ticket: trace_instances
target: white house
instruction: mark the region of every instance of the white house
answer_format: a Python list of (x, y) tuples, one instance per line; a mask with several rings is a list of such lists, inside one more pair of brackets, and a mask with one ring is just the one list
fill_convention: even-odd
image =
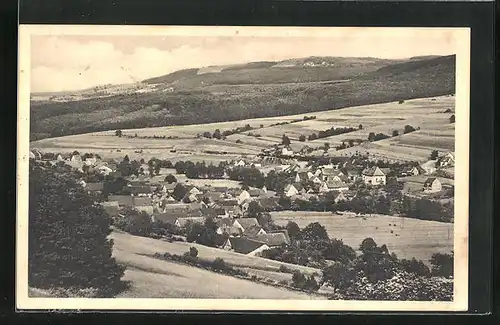
[(281, 151), (281, 154), (285, 156), (292, 156), (293, 154), (293, 150), (292, 152), (291, 148), (283, 147)]
[(427, 193), (431, 193), (440, 192), (442, 189), (442, 185), (438, 178), (429, 178), (424, 182), (423, 191)]
[(237, 196), (238, 204), (241, 204), (247, 201), (251, 200), (251, 196), (249, 192), (245, 190), (244, 190)]
[(76, 162), (81, 163), (82, 161), (82, 159), (80, 155), (78, 154), (74, 154), (76, 155), (72, 155), (70, 161), (72, 162)]
[(298, 184), (290, 184), (286, 186), (284, 190), (284, 195), (288, 197), (292, 197), (293, 196), (298, 195), (303, 188), (302, 185)]
[(239, 161), (236, 161), (234, 165), (238, 167), (244, 167), (246, 165), (244, 160), (240, 159)]
[(385, 185), (386, 183), (386, 174), (377, 166), (374, 167), (365, 169), (362, 173), (362, 179), (365, 184), (370, 185)]
[(438, 158), (436, 165), (439, 167), (449, 167), (454, 166), (455, 162), (455, 158), (453, 154), (449, 152), (444, 155)]

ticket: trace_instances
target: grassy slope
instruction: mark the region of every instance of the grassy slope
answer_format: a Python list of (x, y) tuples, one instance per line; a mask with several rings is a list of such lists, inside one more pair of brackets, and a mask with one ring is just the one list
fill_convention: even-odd
[[(288, 68), (264, 68), (260, 65), (224, 70), (220, 73), (211, 73), (196, 75), (190, 70), (184, 70), (166, 80), (173, 83), (176, 90), (171, 93), (161, 91), (141, 94), (119, 95), (106, 98), (97, 98), (65, 103), (47, 102), (32, 103), (31, 118), (31, 132), (32, 140), (48, 137), (120, 128), (149, 127), (182, 124), (193, 124), (272, 116), (279, 116), (303, 113), (412, 98), (435, 96), (454, 93), (454, 78), (455, 56), (449, 56), (398, 63), (389, 67), (385, 61), (368, 63), (355, 65), (351, 63), (337, 67), (317, 68), (294, 67)], [(317, 82), (323, 80), (347, 79), (351, 79), (347, 82), (335, 83)]]
[[(306, 294), (235, 278), (180, 264), (160, 260), (144, 255), (159, 252), (183, 253), (191, 246), (197, 246), (200, 258), (214, 258), (218, 256), (218, 251), (226, 261), (231, 262), (231, 255), (239, 255), (235, 253), (227, 252), (191, 244), (185, 244), (169, 243), (153, 239), (134, 236), (119, 232), (114, 232), (111, 236), (114, 241), (114, 249), (113, 256), (121, 263), (125, 264), (127, 268), (124, 279), (132, 281), (132, 288), (118, 297), (135, 298), (222, 298), (229, 299), (233, 298), (260, 299), (324, 299), (320, 296)], [(252, 260), (257, 259), (241, 255), (240, 259), (233, 256), (233, 261), (242, 261), (246, 260), (249, 265), (255, 264)], [(261, 271), (263, 276), (270, 277), (269, 272)]]

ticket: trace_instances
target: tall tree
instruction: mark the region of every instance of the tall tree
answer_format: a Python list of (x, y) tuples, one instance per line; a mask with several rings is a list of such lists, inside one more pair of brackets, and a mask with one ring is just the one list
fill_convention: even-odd
[(75, 289), (96, 288), (99, 296), (110, 297), (125, 289), (126, 283), (121, 281), (125, 268), (117, 264), (112, 255), (113, 241), (107, 238), (111, 231), (111, 220), (101, 206), (94, 203), (94, 199), (90, 197), (66, 170), (54, 168), (48, 169), (32, 163), (30, 167), (29, 190), (29, 235), (28, 264), (29, 270), (28, 284), (33, 287), (48, 288), (59, 287)]

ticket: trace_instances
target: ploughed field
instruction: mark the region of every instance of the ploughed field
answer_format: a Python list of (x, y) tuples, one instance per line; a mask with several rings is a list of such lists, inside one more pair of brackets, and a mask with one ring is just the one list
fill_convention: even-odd
[[(327, 154), (333, 156), (367, 152), (375, 157), (404, 160), (426, 160), (433, 149), (441, 151), (454, 150), (454, 123), (449, 123), (449, 118), (454, 112), (454, 96), (441, 96), (433, 98), (424, 98), (409, 100), (401, 104), (397, 102), (361, 106), (304, 114), (216, 123), (123, 130), (123, 137), (115, 136), (115, 130), (45, 139), (31, 142), (31, 147), (44, 151), (65, 152), (79, 151), (96, 153), (111, 158), (122, 157), (127, 153), (131, 159), (155, 157), (174, 160), (211, 161), (215, 162), (239, 157), (256, 155), (263, 149), (280, 143), (282, 135), (286, 134), (291, 140), (293, 149), (297, 151), (306, 145), (313, 147), (322, 147), (327, 141), (331, 148)], [(367, 140), (370, 132), (391, 135), (395, 129), (401, 135), (391, 138), (337, 151), (333, 148), (344, 141), (355, 140)], [(335, 127), (352, 127), (357, 129), (360, 124), (364, 127), (355, 131), (311, 141), (302, 142), (298, 140), (300, 135), (306, 136)], [(253, 129), (227, 136), (225, 140), (211, 139), (196, 136), (205, 132), (213, 133), (218, 128), (221, 132), (243, 127), (248, 124)], [(403, 129), (406, 124), (421, 128), (413, 133), (403, 134)], [(316, 116), (315, 120), (296, 121), (306, 116)], [(290, 122), (289, 124), (275, 125), (281, 122)], [(154, 136), (166, 138), (144, 138)], [(449, 109), (452, 113), (444, 113)]]
[(363, 218), (352, 213), (345, 213), (338, 215), (327, 212), (283, 211), (271, 213), (273, 219), (277, 225), (285, 225), (290, 221), (296, 222), (301, 229), (314, 222), (318, 222), (325, 227), (330, 237), (340, 239), (346, 244), (357, 250), (363, 240), (368, 237), (373, 238), (378, 245), (386, 244), (390, 252), (395, 254), (400, 258), (410, 259), (414, 257), (428, 264), (431, 257), (435, 252), (450, 253), (453, 249), (453, 223), (447, 223), (389, 216), (381, 215), (367, 215)]
[(135, 236), (115, 230), (110, 236), (114, 240), (113, 255), (118, 262), (127, 266), (124, 279), (131, 281), (131, 288), (117, 297), (126, 298), (185, 298), (256, 299), (326, 299), (323, 296), (303, 293), (254, 282), (216, 273), (195, 267), (163, 260), (151, 256), (156, 253), (184, 254), (192, 245), (198, 249), (198, 258), (212, 260), (220, 256), (227, 263), (245, 270), (249, 273), (276, 281), (291, 279), (291, 275), (277, 272), (280, 265), (284, 264), (307, 273), (320, 272), (315, 269), (282, 263), (257, 257), (248, 256), (195, 244), (179, 242), (170, 243), (154, 239)]

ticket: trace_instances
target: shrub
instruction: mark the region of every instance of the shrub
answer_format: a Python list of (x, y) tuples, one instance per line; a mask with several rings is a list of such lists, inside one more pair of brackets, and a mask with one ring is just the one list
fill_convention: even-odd
[(397, 103), (399, 104), (403, 104), (404, 102), (404, 100), (401, 100)]
[(219, 270), (223, 271), (228, 269), (228, 267), (224, 260), (223, 259), (218, 257), (212, 263), (212, 268), (216, 270)]
[(399, 262), (399, 263), (404, 271), (415, 274), (421, 276), (425, 276), (427, 277), (431, 275), (431, 273), (429, 269), (423, 262), (424, 261), (418, 261), (414, 258), (410, 259), (412, 260), (408, 260), (404, 259), (400, 261)]
[(197, 248), (194, 247), (190, 247), (189, 251), (189, 255), (193, 257), (197, 257), (198, 256), (198, 252)]
[(332, 265), (327, 267), (323, 271), (323, 281), (327, 284), (332, 286), (337, 289), (346, 289), (352, 285), (356, 278), (355, 270), (344, 264), (340, 263), (336, 263)]
[(416, 130), (413, 126), (409, 125), (405, 125), (404, 130), (404, 134), (405, 134), (416, 131)]
[(280, 265), (279, 271), (283, 273), (292, 273), (293, 271), (292, 269), (284, 265)]
[(434, 275), (446, 277), (453, 277), (454, 259), (453, 253), (449, 254), (445, 253), (436, 253), (432, 255), (430, 262), (431, 262), (432, 267), (431, 273)]

